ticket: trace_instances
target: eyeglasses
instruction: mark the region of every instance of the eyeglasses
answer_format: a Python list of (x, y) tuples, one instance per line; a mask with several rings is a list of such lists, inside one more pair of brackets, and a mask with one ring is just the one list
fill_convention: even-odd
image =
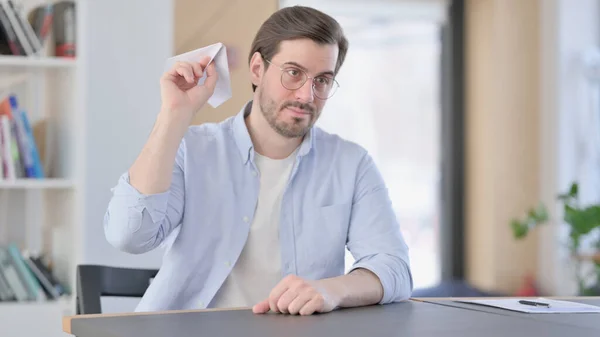
[(265, 59), (268, 63), (278, 67), (281, 71), (281, 83), (283, 87), (289, 90), (296, 90), (302, 87), (308, 79), (312, 79), (312, 86), (314, 94), (317, 98), (324, 100), (333, 96), (339, 86), (337, 82), (333, 77), (325, 75), (315, 76), (317, 77), (311, 77), (303, 70), (297, 67), (290, 65), (286, 65), (285, 67), (275, 64), (270, 61)]

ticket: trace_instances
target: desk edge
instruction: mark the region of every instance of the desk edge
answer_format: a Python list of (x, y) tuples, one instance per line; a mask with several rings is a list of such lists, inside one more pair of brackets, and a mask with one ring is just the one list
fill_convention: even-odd
[[(152, 312), (134, 312), (118, 313), (96, 314), (85, 314), (66, 316), (62, 317), (62, 323), (63, 331), (69, 334), (72, 334), (72, 324), (73, 320), (102, 317), (121, 317), (126, 316), (155, 315), (177, 313), (204, 312), (222, 311), (241, 310), (252, 310), (248, 307), (241, 307), (237, 308), (219, 308), (201, 309), (179, 310), (156, 311)], [(412, 301), (418, 302), (439, 301), (452, 301), (457, 300), (482, 299), (482, 297), (415, 297), (409, 299)], [(600, 296), (534, 296), (537, 297), (542, 297), (552, 299), (561, 300), (594, 299), (599, 299)], [(520, 297), (518, 296), (508, 296), (504, 297), (484, 297), (487, 299), (502, 299)]]
[(519, 298), (546, 298), (556, 300), (579, 300), (596, 299), (600, 299), (600, 296), (504, 296), (502, 297), (418, 297), (410, 298), (410, 300), (419, 302), (436, 301), (446, 301), (465, 300), (488, 299), (496, 299)]
[(110, 317), (139, 316), (144, 315), (156, 315), (165, 314), (180, 313), (203, 312), (225, 311), (240, 310), (253, 310), (249, 307), (240, 307), (238, 308), (222, 308), (200, 309), (178, 310), (155, 311), (153, 312), (133, 312), (117, 313), (95, 314), (85, 314), (65, 316), (62, 319), (62, 328), (64, 333), (72, 334), (72, 324), (73, 320), (85, 319), (87, 318)]

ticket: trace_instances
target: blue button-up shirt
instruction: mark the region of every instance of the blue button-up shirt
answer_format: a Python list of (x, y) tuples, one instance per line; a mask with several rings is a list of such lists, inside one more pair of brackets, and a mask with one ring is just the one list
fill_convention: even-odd
[[(175, 161), (170, 189), (163, 193), (143, 195), (130, 185), (128, 173), (123, 173), (115, 187), (104, 218), (104, 227), (107, 240), (118, 249), (135, 254), (147, 252), (163, 244), (167, 238), (173, 237), (165, 254), (160, 270), (135, 310), (146, 311), (207, 308), (226, 278), (244, 247), (257, 203), (260, 177), (254, 162), (254, 149), (244, 119), (252, 107), (250, 102), (238, 114), (221, 122), (190, 126), (180, 144)], [(291, 175), (282, 197), (279, 229), (282, 277), (291, 274), (313, 280), (343, 275), (345, 271), (345, 247), (356, 258), (352, 269), (365, 268), (377, 275), (383, 286), (382, 304), (408, 299), (413, 288), (407, 247), (396, 218), (383, 179), (368, 152), (358, 145), (313, 127), (301, 143)]]

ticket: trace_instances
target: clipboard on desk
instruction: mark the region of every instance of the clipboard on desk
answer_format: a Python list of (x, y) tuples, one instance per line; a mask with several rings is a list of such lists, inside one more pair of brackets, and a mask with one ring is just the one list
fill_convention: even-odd
[(455, 300), (455, 302), (465, 303), (485, 306), (525, 313), (542, 314), (579, 313), (600, 313), (600, 307), (592, 305), (570, 301), (548, 299), (546, 298), (506, 298), (496, 299), (475, 299)]

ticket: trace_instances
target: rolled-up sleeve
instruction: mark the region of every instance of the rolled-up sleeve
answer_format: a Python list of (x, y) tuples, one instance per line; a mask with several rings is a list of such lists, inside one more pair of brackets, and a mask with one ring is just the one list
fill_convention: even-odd
[(129, 172), (122, 173), (115, 187), (111, 189), (112, 195), (105, 213), (103, 225), (106, 239), (113, 246), (118, 249), (129, 253), (138, 254), (148, 252), (159, 246), (165, 239), (181, 222), (184, 207), (183, 144), (179, 148), (173, 169), (171, 185), (168, 191), (155, 194), (142, 194), (129, 183)]
[(371, 157), (365, 153), (360, 163), (357, 176), (348, 237), (348, 249), (355, 258), (355, 262), (349, 272), (358, 268), (362, 268), (372, 271), (379, 279), (383, 288), (383, 295), (380, 304), (402, 301), (410, 298), (413, 288), (413, 280), (409, 262), (408, 247), (401, 233), (399, 224), (392, 207), (388, 192), (382, 177)]

